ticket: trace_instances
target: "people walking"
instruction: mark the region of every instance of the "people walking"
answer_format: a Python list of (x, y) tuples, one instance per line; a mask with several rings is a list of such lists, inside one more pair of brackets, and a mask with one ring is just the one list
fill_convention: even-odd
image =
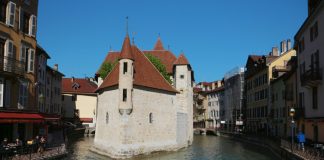
[(297, 135), (298, 144), (298, 148), (304, 151), (305, 136), (300, 130), (299, 133)]

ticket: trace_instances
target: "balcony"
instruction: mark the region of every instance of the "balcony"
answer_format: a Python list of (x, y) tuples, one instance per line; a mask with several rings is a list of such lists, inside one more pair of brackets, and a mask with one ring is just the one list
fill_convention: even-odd
[(13, 74), (23, 75), (25, 72), (25, 63), (22, 61), (17, 60), (14, 58), (3, 56), (1, 56), (0, 59), (0, 72), (15, 73)]
[(300, 78), (301, 78), (301, 84), (302, 86), (315, 87), (320, 84), (321, 84), (322, 78), (322, 69), (309, 69), (311, 70), (307, 70), (304, 74), (302, 74)]
[(204, 105), (196, 105), (196, 109), (201, 110), (205, 110), (206, 108), (205, 109)]

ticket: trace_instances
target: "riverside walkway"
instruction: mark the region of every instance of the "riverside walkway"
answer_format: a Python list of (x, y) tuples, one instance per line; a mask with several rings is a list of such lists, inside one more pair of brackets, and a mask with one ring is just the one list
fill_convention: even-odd
[(55, 159), (63, 157), (67, 155), (68, 153), (65, 144), (59, 144), (61, 145), (57, 145), (54, 147), (47, 148), (46, 150), (41, 153), (39, 152), (33, 152), (33, 148), (31, 147), (27, 147), (15, 149), (12, 149), (5, 152), (1, 152), (0, 159), (7, 160), (38, 160)]

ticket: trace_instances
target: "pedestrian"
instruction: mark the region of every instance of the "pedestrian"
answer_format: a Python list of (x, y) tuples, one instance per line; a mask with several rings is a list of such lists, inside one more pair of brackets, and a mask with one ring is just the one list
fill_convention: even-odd
[(40, 139), (40, 151), (41, 153), (45, 150), (46, 140), (44, 136), (43, 135)]
[(298, 146), (300, 150), (301, 148), (304, 152), (304, 150), (305, 136), (300, 130), (299, 133), (297, 134)]
[(22, 141), (20, 140), (18, 139), (20, 138), (16, 138), (15, 144), (17, 147), (21, 147), (22, 145)]

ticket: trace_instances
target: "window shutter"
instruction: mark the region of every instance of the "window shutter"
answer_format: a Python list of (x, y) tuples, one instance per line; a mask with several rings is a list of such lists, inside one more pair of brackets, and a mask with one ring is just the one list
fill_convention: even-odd
[(3, 107), (3, 98), (4, 84), (4, 79), (2, 78), (0, 78), (0, 108)]
[(28, 72), (34, 72), (34, 66), (35, 54), (35, 50), (33, 49), (29, 49), (29, 61), (28, 66), (29, 64), (28, 68)]
[(11, 98), (11, 81), (10, 80), (6, 80), (5, 89), (5, 107), (10, 107), (10, 106), (11, 102), (10, 104)]
[(36, 16), (35, 15), (31, 15), (29, 21), (29, 35), (34, 36), (35, 38), (36, 32)]
[(14, 27), (15, 18), (15, 14), (16, 4), (10, 1), (7, 5), (7, 10), (6, 21), (7, 25)]
[(12, 69), (12, 63), (11, 59), (13, 58), (14, 51), (13, 42), (11, 40), (7, 40), (5, 44), (4, 60), (4, 65), (3, 67), (4, 71), (9, 71), (9, 73)]

